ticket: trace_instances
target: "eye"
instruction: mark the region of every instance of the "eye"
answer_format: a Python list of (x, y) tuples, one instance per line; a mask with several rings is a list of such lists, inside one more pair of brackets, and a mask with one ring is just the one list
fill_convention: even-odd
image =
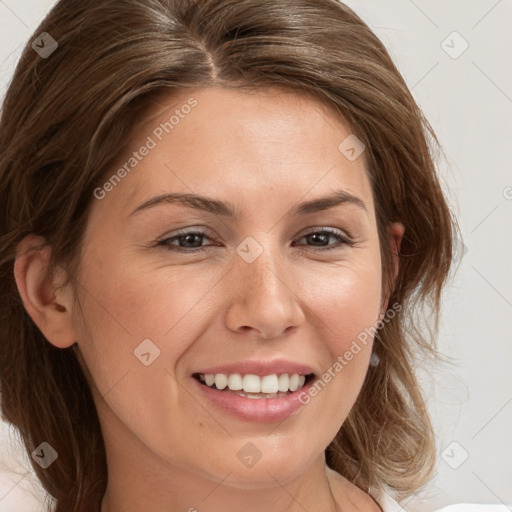
[[(190, 231), (178, 233), (172, 236), (159, 241), (156, 245), (161, 246), (168, 250), (178, 252), (191, 254), (201, 252), (205, 252), (207, 248), (213, 245), (201, 245), (205, 238), (210, 240), (212, 239), (207, 232), (195, 230), (196, 231)], [(341, 231), (333, 228), (325, 228), (310, 231), (297, 240), (308, 239), (313, 245), (312, 250), (317, 251), (329, 250), (339, 248), (344, 245), (352, 246), (356, 243), (352, 240)], [(331, 238), (336, 239), (337, 243), (333, 244), (328, 243)]]
[[(205, 252), (205, 247), (200, 245), (203, 238), (209, 238), (206, 232), (198, 231), (189, 231), (187, 232), (182, 232), (162, 240), (157, 243), (157, 246), (163, 246), (167, 249), (173, 251), (187, 253)], [(173, 244), (176, 240), (179, 244), (183, 244), (183, 246)]]
[[(299, 240), (307, 239), (317, 246), (312, 249), (318, 251), (335, 249), (345, 245), (353, 246), (355, 242), (348, 237), (343, 232), (333, 228), (324, 228), (311, 231), (302, 236)], [(328, 244), (328, 242), (331, 237), (337, 240), (338, 244)]]

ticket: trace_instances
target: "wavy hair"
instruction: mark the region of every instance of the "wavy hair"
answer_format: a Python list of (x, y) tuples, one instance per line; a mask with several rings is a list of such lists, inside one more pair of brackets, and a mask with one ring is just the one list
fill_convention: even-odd
[[(45, 490), (53, 497), (55, 512), (88, 512), (100, 509), (108, 475), (104, 443), (95, 405), (75, 346), (58, 350), (47, 341), (24, 309), (14, 278), (13, 267), (17, 244), (30, 232), (42, 236), (52, 248), (50, 272), (57, 264), (65, 268), (74, 289), (83, 237), (94, 189), (102, 184), (150, 101), (161, 93), (211, 86), (239, 89), (278, 87), (319, 101), (343, 120), (366, 146), (367, 167), (375, 203), (381, 253), (383, 296), (403, 307), (376, 333), (374, 349), (381, 363), (370, 367), (355, 405), (326, 452), (327, 464), (366, 492), (372, 486), (385, 486), (399, 499), (412, 495), (432, 477), (435, 459), (435, 438), (415, 369), (417, 354), (439, 357), (435, 342), (442, 291), (450, 271), (457, 223), (448, 206), (435, 167), (433, 152), (438, 140), (381, 41), (352, 10), (336, 0), (59, 0), (29, 40), (46, 31), (58, 42), (58, 49), (44, 59), (27, 42), (6, 94), (0, 117), (0, 380), (3, 418), (18, 428), (29, 454), (43, 439), (56, 448), (60, 459), (46, 470), (31, 462)], [(387, 225), (398, 220), (407, 227), (401, 244), (399, 273), (393, 285), (393, 256), (388, 241)], [(428, 313), (430, 329), (419, 328)]]

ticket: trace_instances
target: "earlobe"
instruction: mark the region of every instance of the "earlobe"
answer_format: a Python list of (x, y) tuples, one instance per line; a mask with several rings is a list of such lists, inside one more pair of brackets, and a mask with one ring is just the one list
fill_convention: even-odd
[(75, 343), (76, 337), (72, 320), (72, 295), (68, 289), (58, 287), (63, 277), (62, 271), (50, 276), (49, 265), (51, 253), (51, 248), (42, 237), (34, 235), (28, 235), (17, 245), (17, 254), (14, 266), (14, 272), (16, 284), (25, 308), (27, 312), (49, 342), (59, 348), (67, 348)]

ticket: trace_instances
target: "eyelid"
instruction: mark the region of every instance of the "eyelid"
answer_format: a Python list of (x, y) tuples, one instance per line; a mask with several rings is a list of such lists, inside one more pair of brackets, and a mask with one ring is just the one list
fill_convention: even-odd
[(199, 233), (204, 235), (211, 239), (216, 237), (215, 233), (210, 229), (205, 226), (199, 225), (197, 226), (192, 226), (174, 231), (169, 232), (158, 239), (158, 241), (164, 241), (168, 239), (189, 234), (194, 234)]
[[(303, 238), (316, 233), (328, 234), (337, 238), (338, 242), (334, 244), (330, 244), (326, 246), (308, 246), (306, 250), (303, 244), (299, 246), (301, 250), (306, 251), (320, 252), (338, 248), (345, 246), (353, 247), (357, 243), (350, 234), (338, 228), (323, 226), (312, 226), (303, 231), (293, 239), (292, 243)], [(212, 244), (204, 246), (185, 248), (167, 242), (189, 234), (193, 234), (201, 236), (215, 242), (215, 236), (211, 236), (211, 231), (205, 226), (193, 226), (166, 235), (158, 240), (154, 245), (157, 246), (163, 246), (166, 250), (175, 252), (192, 254), (206, 251), (213, 246)]]
[[(188, 234), (195, 234), (199, 232), (211, 239), (216, 237), (215, 233), (206, 226), (198, 225), (196, 226), (192, 226), (167, 233), (158, 239), (157, 242), (166, 240), (167, 239)], [(344, 236), (348, 239), (354, 239), (347, 230), (328, 226), (316, 225), (308, 228), (304, 228), (306, 231), (299, 232), (295, 239), (300, 236), (301, 238), (311, 233), (315, 233), (319, 231), (328, 232), (334, 234), (339, 234)]]
[[(309, 249), (319, 252), (339, 248), (346, 245), (351, 247), (356, 245), (356, 242), (351, 235), (342, 230), (338, 228), (330, 227), (320, 227), (316, 226), (303, 233), (293, 240), (299, 240), (312, 234), (319, 233), (327, 234), (338, 238), (339, 239), (338, 243), (325, 246), (308, 246)], [(303, 250), (305, 249), (301, 247)]]
[(159, 238), (151, 247), (161, 247), (169, 251), (179, 252), (192, 254), (195, 252), (205, 251), (209, 246), (202, 246), (198, 248), (181, 248), (166, 242), (172, 239), (176, 239), (182, 236), (185, 236), (189, 234), (197, 234), (213, 241), (215, 237), (210, 229), (205, 226), (191, 226), (177, 231), (169, 233)]
[(306, 231), (300, 235), (301, 238), (310, 234), (320, 232), (325, 232), (330, 234), (343, 236), (351, 240), (352, 238), (348, 232), (338, 228), (326, 226), (315, 226), (310, 228), (306, 228)]

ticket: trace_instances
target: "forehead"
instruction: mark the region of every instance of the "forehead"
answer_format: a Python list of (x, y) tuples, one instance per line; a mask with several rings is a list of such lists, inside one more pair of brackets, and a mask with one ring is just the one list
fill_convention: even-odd
[(144, 147), (150, 147), (131, 170), (109, 199), (117, 201), (125, 214), (139, 202), (152, 194), (176, 191), (239, 199), (248, 204), (274, 206), (276, 196), (293, 198), (292, 202), (342, 188), (364, 199), (368, 207), (373, 210), (371, 187), (366, 174), (364, 152), (356, 159), (347, 158), (346, 148), (354, 136), (349, 125), (323, 103), (309, 97), (278, 89), (251, 91), (216, 88), (207, 88), (173, 93), (161, 93), (152, 101), (139, 125), (135, 127), (128, 151), (116, 162), (117, 167), (127, 162), (132, 153)]

